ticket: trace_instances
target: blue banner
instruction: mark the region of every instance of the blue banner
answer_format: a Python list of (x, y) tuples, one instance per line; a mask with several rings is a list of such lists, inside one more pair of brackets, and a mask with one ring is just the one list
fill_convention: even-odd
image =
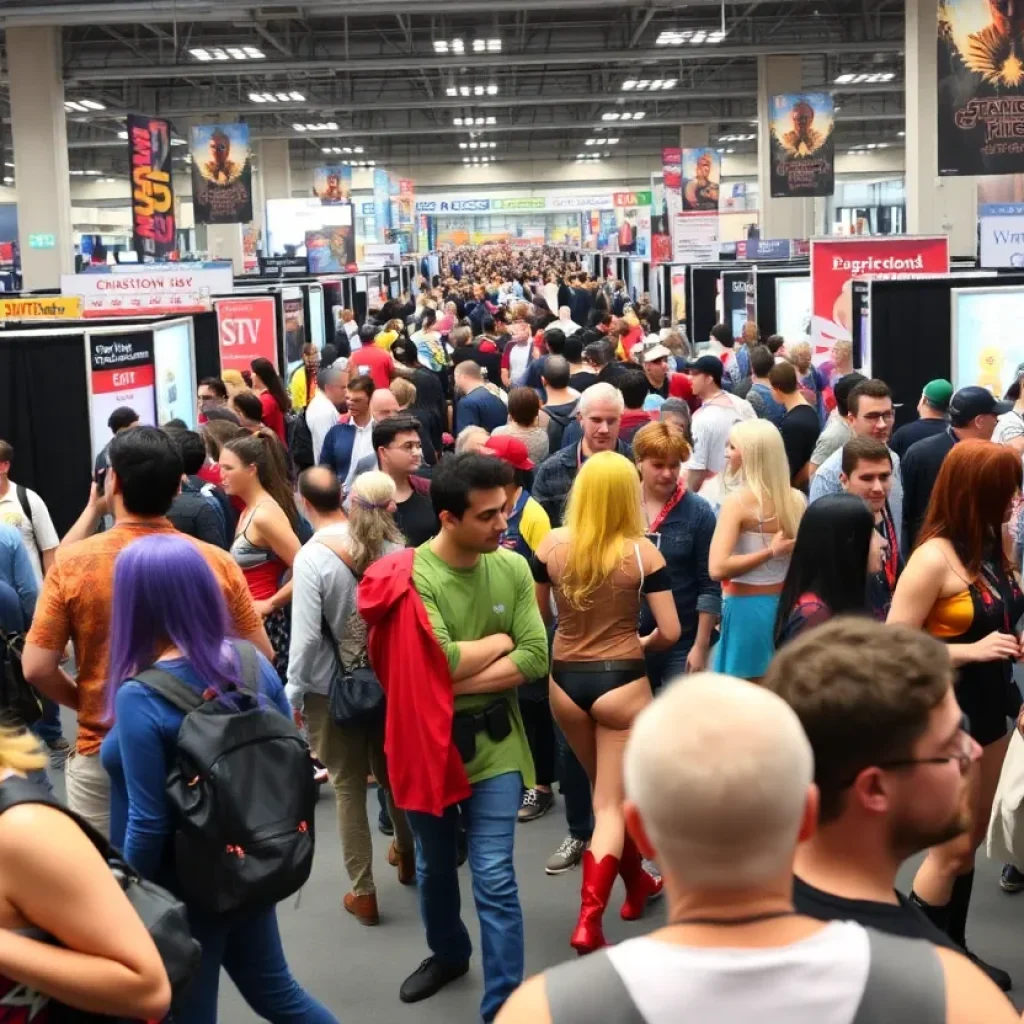
[(736, 255), (738, 259), (759, 260), (789, 259), (791, 255), (791, 241), (787, 239), (783, 240), (763, 240), (757, 239), (736, 242)]
[(391, 226), (391, 212), (390, 177), (386, 169), (378, 167), (373, 170), (373, 202), (376, 240), (383, 244), (386, 240), (386, 232)]

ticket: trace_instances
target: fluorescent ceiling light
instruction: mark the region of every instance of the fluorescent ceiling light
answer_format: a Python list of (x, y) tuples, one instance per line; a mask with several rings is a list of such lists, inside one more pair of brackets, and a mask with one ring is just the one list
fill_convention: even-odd
[(76, 112), (87, 112), (88, 108), (81, 103), (73, 101), (65, 101), (64, 106), (67, 111)]
[(240, 61), (265, 59), (265, 55), (259, 48), (251, 46), (230, 46), (225, 48), (217, 47), (201, 47), (191, 48), (189, 52), (197, 60), (203, 62), (215, 61), (236, 60)]
[(450, 53), (455, 54), (463, 54), (465, 51), (465, 46), (462, 38), (456, 38), (451, 40), (434, 40), (433, 45), (435, 52), (441, 55)]
[(892, 82), (896, 76), (894, 72), (865, 72), (863, 73), (844, 73), (837, 76), (834, 80), (834, 84), (878, 84)]
[(492, 83), (486, 86), (486, 94), (492, 96), (498, 94), (499, 90), (498, 85)]
[(715, 44), (721, 43), (726, 34), (720, 29), (702, 29), (664, 30), (658, 36), (655, 42), (656, 46), (678, 46), (688, 43), (692, 45)]
[(338, 123), (333, 122), (301, 123), (293, 123), (292, 128), (298, 132), (305, 132), (338, 131)]
[(10, 185), (14, 183), (14, 178), (9, 176), (5, 176), (3, 180), (5, 184)]
[(118, 134), (118, 138), (124, 140), (128, 139), (128, 131), (119, 131)]
[(105, 104), (99, 102), (91, 99), (84, 99), (80, 101), (80, 105), (90, 110), (105, 110), (106, 108)]

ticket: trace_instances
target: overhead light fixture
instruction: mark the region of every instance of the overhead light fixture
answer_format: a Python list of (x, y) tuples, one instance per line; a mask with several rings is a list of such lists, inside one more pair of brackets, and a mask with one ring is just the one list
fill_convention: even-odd
[(900, 131), (896, 133), (899, 138), (905, 138), (906, 132), (904, 131)]
[(673, 78), (665, 79), (628, 79), (623, 82), (621, 86), (621, 91), (662, 91), (674, 88), (677, 83), (677, 79)]
[(585, 146), (605, 146), (616, 145), (620, 141), (618, 137), (598, 137), (585, 140)]
[(90, 99), (84, 99), (79, 101), (80, 105), (88, 110), (99, 111), (106, 109), (106, 105), (98, 101)]
[(173, 147), (177, 147), (184, 146), (188, 144), (186, 140), (181, 138), (173, 137), (172, 138), (169, 144)]
[(307, 132), (338, 131), (338, 123), (333, 122), (305, 123), (293, 123), (292, 128), (298, 132)]
[(465, 53), (465, 46), (464, 41), (460, 38), (455, 38), (450, 40), (434, 40), (433, 45), (435, 52), (440, 55), (451, 54), (459, 55)]
[(474, 38), (472, 46), (473, 52), (478, 53), (489, 52), (493, 53), (502, 51), (502, 40), (499, 38)]
[(756, 133), (749, 133), (745, 134), (730, 134), (719, 137), (718, 141), (723, 143), (736, 142), (743, 142), (755, 140), (757, 138)]
[(4, 184), (8, 185), (12, 185), (14, 182), (14, 178), (6, 175), (3, 179)]
[(834, 80), (834, 84), (842, 85), (849, 84), (878, 84), (887, 83), (893, 81), (896, 76), (894, 72), (865, 72), (861, 73), (844, 73), (837, 76)]
[(15, 166), (14, 162), (5, 161), (4, 164), (5, 167), (14, 168)]
[(306, 98), (302, 93), (296, 91), (288, 92), (281, 91), (276, 93), (270, 92), (253, 92), (248, 94), (248, 97), (251, 102), (259, 104), (270, 103), (304, 102)]
[(191, 48), (189, 52), (197, 60), (203, 62), (236, 60), (240, 61), (265, 59), (265, 55), (259, 48), (251, 46), (231, 47), (215, 47), (210, 48), (204, 47)]
[(78, 112), (83, 113), (88, 112), (88, 108), (82, 103), (75, 101), (65, 101), (64, 105), (66, 110), (70, 112)]
[(702, 29), (668, 30), (662, 31), (656, 39), (655, 46), (678, 46), (686, 44), (695, 45), (721, 43), (725, 37), (726, 32), (719, 28), (713, 29)]
[(119, 131), (118, 134), (118, 138), (122, 140), (128, 140), (128, 131)]

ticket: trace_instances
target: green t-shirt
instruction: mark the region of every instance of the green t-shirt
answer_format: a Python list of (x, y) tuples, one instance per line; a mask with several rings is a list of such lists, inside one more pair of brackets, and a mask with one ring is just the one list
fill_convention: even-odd
[[(461, 658), (457, 643), (501, 633), (511, 636), (516, 646), (509, 656), (528, 682), (548, 674), (548, 648), (546, 632), (536, 602), (534, 586), (526, 559), (504, 548), (481, 556), (473, 569), (455, 569), (433, 554), (427, 542), (416, 549), (413, 567), (413, 581), (427, 611), (435, 635), (454, 673)], [(512, 724), (511, 735), (497, 743), (484, 731), (477, 734), (477, 755), (465, 766), (471, 784), (516, 770), (522, 774), (524, 787), (534, 786), (534, 768), (519, 709), (516, 686), (503, 692), (456, 696), (455, 711), (479, 711), (501, 696), (508, 702)]]

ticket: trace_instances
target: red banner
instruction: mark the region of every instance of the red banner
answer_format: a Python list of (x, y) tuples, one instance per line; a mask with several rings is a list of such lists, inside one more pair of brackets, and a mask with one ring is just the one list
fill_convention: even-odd
[(264, 356), (278, 369), (276, 309), (274, 299), (269, 297), (246, 299), (223, 299), (216, 302), (221, 369), (248, 370), (253, 359)]
[(810, 246), (812, 293), (811, 339), (815, 356), (819, 358), (830, 351), (835, 340), (849, 340), (852, 336), (852, 278), (869, 276), (880, 279), (949, 273), (948, 239), (944, 236), (923, 237), (911, 236), (876, 236), (812, 240)]

